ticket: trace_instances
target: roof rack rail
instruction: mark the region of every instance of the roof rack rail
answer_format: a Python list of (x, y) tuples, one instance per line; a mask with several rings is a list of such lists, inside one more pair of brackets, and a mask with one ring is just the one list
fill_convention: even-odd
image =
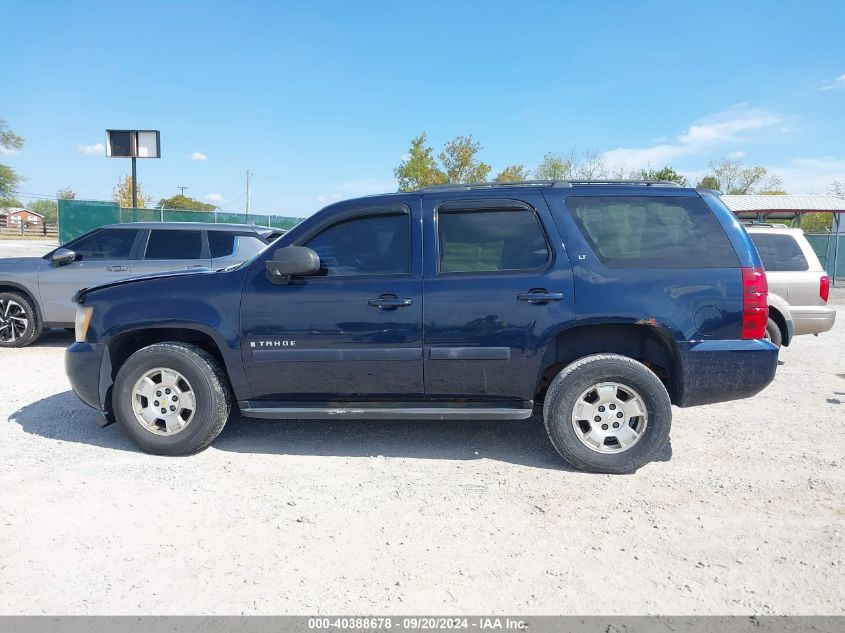
[(613, 179), (598, 179), (596, 180), (545, 180), (502, 182), (451, 183), (427, 186), (419, 191), (423, 192), (467, 190), (500, 187), (544, 186), (548, 187), (563, 188), (575, 186), (634, 185), (639, 186), (658, 186), (681, 187), (679, 183), (666, 180), (635, 180)]
[(772, 223), (755, 220), (742, 220), (741, 223), (745, 226), (749, 226), (771, 228), (790, 228), (786, 224), (782, 223)]

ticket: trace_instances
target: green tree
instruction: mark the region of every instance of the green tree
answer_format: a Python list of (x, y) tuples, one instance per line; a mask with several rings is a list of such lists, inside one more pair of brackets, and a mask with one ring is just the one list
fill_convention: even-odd
[[(121, 208), (133, 208), (132, 191), (132, 178), (129, 174), (118, 180), (118, 183), (114, 189), (112, 198), (114, 202), (118, 203)], [(137, 184), (137, 198), (138, 208), (147, 208), (152, 201), (152, 197), (143, 195), (141, 184)]]
[(716, 191), (720, 191), (720, 185), (718, 180), (715, 176), (711, 175), (706, 175), (700, 180), (696, 186), (696, 188), (701, 189), (708, 189)]
[(12, 197), (4, 198), (0, 197), (0, 208), (17, 207), (24, 207), (23, 203), (19, 199)]
[(720, 163), (711, 162), (710, 166), (711, 174), (721, 186), (721, 192), (728, 194), (751, 194), (762, 188), (769, 189), (774, 187), (761, 187), (766, 181), (767, 172), (766, 168), (761, 166), (745, 167), (739, 160), (726, 160)]
[(533, 178), (537, 180), (563, 180), (572, 179), (574, 175), (574, 165), (575, 161), (573, 155), (565, 157), (559, 154), (549, 152), (545, 154), (542, 161), (533, 172)]
[(530, 172), (526, 169), (524, 165), (517, 164), (508, 166), (503, 169), (495, 176), (494, 181), (497, 182), (520, 182), (530, 180)]
[(157, 208), (190, 210), (201, 211), (213, 211), (216, 207), (212, 204), (202, 203), (204, 202), (179, 194), (178, 194), (169, 198), (162, 199), (155, 205)]
[(828, 233), (832, 231), (833, 223), (833, 213), (806, 213), (801, 215), (799, 227), (806, 233)]
[[(0, 199), (9, 199), (17, 187), (24, 179), (20, 176), (8, 165), (0, 164)], [(0, 119), (0, 155), (6, 152), (19, 150), (23, 147), (24, 139), (12, 132), (5, 120)]]
[(442, 184), (446, 182), (446, 175), (439, 168), (434, 157), (432, 148), (426, 145), (427, 137), (425, 132), (413, 139), (407, 156), (393, 172), (398, 181), (400, 191), (412, 191), (436, 184)]
[(491, 166), (477, 159), (477, 154), (482, 148), (481, 144), (473, 140), (472, 134), (468, 136), (459, 136), (447, 142), (438, 157), (440, 161), (448, 183), (462, 183), (485, 182), (491, 170)]
[(661, 180), (675, 182), (681, 186), (686, 187), (688, 183), (687, 178), (677, 172), (671, 167), (667, 165), (660, 170), (656, 170), (649, 167), (649, 169), (641, 169), (639, 173), (639, 178), (645, 180)]
[(46, 199), (40, 199), (33, 202), (29, 207), (31, 210), (44, 216), (46, 224), (55, 224), (57, 221), (58, 206), (56, 200)]

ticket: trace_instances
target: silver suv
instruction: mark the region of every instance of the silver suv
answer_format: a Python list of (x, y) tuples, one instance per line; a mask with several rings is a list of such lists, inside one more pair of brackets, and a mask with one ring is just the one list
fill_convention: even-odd
[(125, 278), (189, 268), (221, 268), (240, 263), (253, 256), (282, 234), (284, 230), (248, 225), (189, 223), (154, 223), (109, 224), (77, 238), (41, 257), (29, 257), (0, 259), (0, 347), (22, 347), (35, 341), (44, 329), (53, 327), (70, 328), (74, 326), (76, 307), (70, 300), (78, 289)]
[(799, 229), (777, 224), (750, 224), (746, 229), (755, 245), (762, 260), (768, 281), (770, 316), (767, 329), (767, 338), (777, 345), (788, 345), (794, 335), (817, 334), (830, 330), (833, 326), (836, 314), (835, 309), (827, 306), (830, 280), (803, 232)]

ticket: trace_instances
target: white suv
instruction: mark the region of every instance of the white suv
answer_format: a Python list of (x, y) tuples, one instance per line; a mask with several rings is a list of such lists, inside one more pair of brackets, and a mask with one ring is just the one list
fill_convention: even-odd
[(835, 309), (827, 306), (830, 280), (805, 236), (801, 230), (776, 224), (752, 224), (745, 227), (758, 251), (765, 269), (768, 282), (770, 315), (767, 331), (767, 338), (777, 345), (788, 345), (794, 335), (817, 334), (830, 330), (833, 326), (836, 314)]

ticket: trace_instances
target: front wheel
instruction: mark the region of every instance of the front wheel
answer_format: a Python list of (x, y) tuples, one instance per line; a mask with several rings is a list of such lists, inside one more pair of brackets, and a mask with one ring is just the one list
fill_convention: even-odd
[(162, 455), (186, 455), (196, 453), (206, 448), (221, 433), (230, 413), (231, 399), (225, 374), (219, 362), (208, 352), (196, 346), (183, 343), (159, 343), (144, 348), (132, 354), (120, 368), (113, 389), (113, 408), (117, 422), (129, 439), (145, 452)]
[(27, 296), (17, 292), (0, 292), (0, 347), (23, 347), (36, 341), (41, 334), (42, 329), (34, 305)]
[(671, 403), (665, 387), (658, 377), (644, 365), (628, 357), (612, 354), (599, 354), (582, 358), (563, 369), (551, 383), (544, 400), (544, 420), (547, 432), (554, 447), (567, 462), (579, 470), (616, 474), (629, 473), (652, 461), (668, 440), (671, 424)]

